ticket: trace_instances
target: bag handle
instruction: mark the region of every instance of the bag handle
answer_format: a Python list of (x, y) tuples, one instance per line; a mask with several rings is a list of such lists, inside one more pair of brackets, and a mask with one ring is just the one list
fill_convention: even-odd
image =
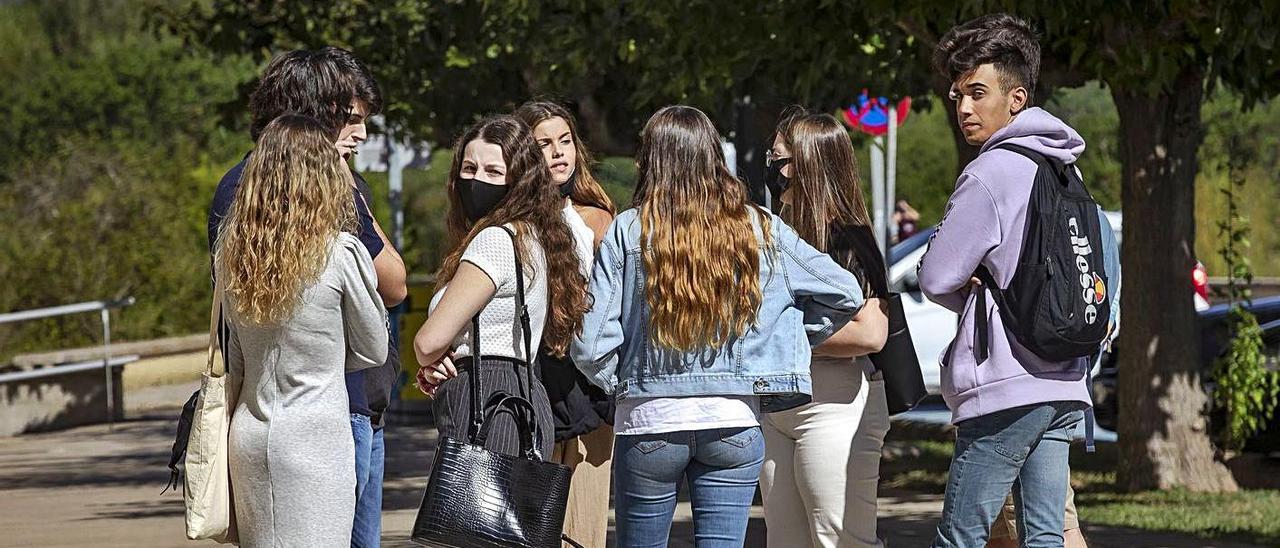
[[(215, 348), (221, 345), (224, 338), (220, 336), (223, 329), (231, 329), (228, 325), (223, 324), (221, 316), (224, 293), (224, 282), (214, 271), (214, 288), (210, 316), (209, 339), (207, 349), (206, 374), (212, 377), (214, 371), (213, 367)], [(223, 360), (223, 375), (227, 374), (225, 349), (222, 349), (224, 353)]]
[(527, 399), (504, 392), (498, 392), (493, 395), (486, 406), (487, 410), (485, 414), (484, 422), (475, 440), (476, 445), (484, 446), (497, 415), (504, 413), (510, 413), (517, 426), (520, 444), (520, 452), (530, 459), (542, 460), (541, 456), (535, 447), (533, 438), (536, 427), (534, 420), (534, 410), (532, 404)]
[[(529, 313), (525, 301), (524, 277), (519, 251), (519, 241), (514, 231), (504, 225), (500, 227), (512, 238), (517, 287), (516, 302), (526, 361), (526, 379), (522, 382), (517, 375), (520, 395), (527, 400), (531, 399), (533, 381), (532, 372), (534, 357), (531, 352), (531, 333)], [(480, 311), (472, 319), (472, 373), (469, 380), (469, 386), (471, 398), (471, 426), (470, 437), (473, 444), (477, 444), (477, 437), (484, 426), (484, 412), (481, 407), (480, 384), (481, 367), (480, 336)]]

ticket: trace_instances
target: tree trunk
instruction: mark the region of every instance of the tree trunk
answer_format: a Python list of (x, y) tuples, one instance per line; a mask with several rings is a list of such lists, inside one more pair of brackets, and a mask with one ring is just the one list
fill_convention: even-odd
[(734, 101), (733, 124), (733, 141), (737, 156), (736, 161), (737, 175), (747, 183), (751, 201), (764, 204), (766, 192), (764, 181), (766, 151), (772, 147), (772, 139), (783, 105), (774, 99), (766, 92), (758, 90), (753, 94), (745, 94)]
[(1130, 491), (1181, 487), (1196, 491), (1234, 491), (1238, 487), (1226, 467), (1217, 459), (1208, 432), (1208, 396), (1202, 385), (1198, 329), (1191, 291), (1191, 272), (1194, 266), (1194, 184), (1198, 166), (1197, 152), (1203, 133), (1200, 115), (1204, 75), (1202, 67), (1185, 67), (1171, 89), (1153, 97), (1145, 93), (1140, 84), (1131, 89), (1110, 83), (1120, 120), (1123, 175), (1122, 201), (1126, 227), (1122, 255), (1124, 316), (1122, 320), (1119, 389), (1119, 485)]
[(582, 94), (577, 97), (578, 111), (578, 120), (587, 142), (591, 145), (592, 151), (604, 155), (617, 155), (624, 154), (631, 151), (620, 145), (614, 134), (611, 130), (606, 111), (592, 94)]

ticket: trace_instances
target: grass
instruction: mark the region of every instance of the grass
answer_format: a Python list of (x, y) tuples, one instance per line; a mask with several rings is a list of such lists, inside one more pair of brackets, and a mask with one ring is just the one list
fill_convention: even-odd
[(1183, 490), (1128, 493), (1110, 491), (1100, 492), (1078, 492), (1076, 500), (1081, 519), (1085, 522), (1150, 530), (1181, 532), (1207, 538), (1248, 542), (1266, 546), (1280, 546), (1280, 491), (1247, 490), (1226, 494), (1195, 493)]
[[(1116, 485), (1116, 452), (1112, 446), (1101, 446), (1095, 455), (1073, 454), (1072, 486), (1077, 490), (1076, 502), (1082, 521), (1092, 524), (1188, 534), (1208, 539), (1240, 541), (1267, 546), (1280, 546), (1280, 490), (1246, 490), (1226, 494), (1198, 493), (1182, 490), (1124, 493)], [(881, 488), (941, 494), (945, 489), (948, 470), (954, 447), (951, 441), (896, 439), (891, 435), (885, 446), (881, 467)]]

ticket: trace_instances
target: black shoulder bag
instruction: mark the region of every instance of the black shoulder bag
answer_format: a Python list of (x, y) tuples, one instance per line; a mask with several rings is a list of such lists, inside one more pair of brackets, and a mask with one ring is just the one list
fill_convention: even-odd
[[(559, 548), (562, 540), (582, 548), (562, 534), (572, 471), (570, 467), (545, 461), (536, 449), (535, 436), (537, 428), (533, 404), (524, 389), (532, 390), (531, 366), (525, 370), (529, 376), (519, 396), (499, 391), (490, 396), (482, 411), (480, 389), (479, 313), (473, 318), (472, 343), (472, 373), (469, 379), (471, 402), (471, 423), (467, 441), (445, 437), (440, 440), (426, 491), (412, 530), (411, 540), (425, 545), (455, 548)], [(515, 419), (520, 440), (520, 456), (510, 456), (485, 449), (485, 443), (497, 416), (507, 412)], [(526, 357), (531, 357), (529, 315), (525, 305), (523, 271), (516, 251), (517, 299)], [(504, 226), (517, 245), (515, 234)]]
[(880, 352), (868, 355), (876, 369), (882, 373), (888, 410), (890, 414), (905, 412), (915, 407), (927, 394), (923, 376), (907, 322), (900, 293), (889, 293), (886, 267), (869, 227), (853, 227), (848, 232), (848, 243), (867, 276), (871, 287), (877, 296), (885, 300), (887, 304), (888, 334), (886, 341)]

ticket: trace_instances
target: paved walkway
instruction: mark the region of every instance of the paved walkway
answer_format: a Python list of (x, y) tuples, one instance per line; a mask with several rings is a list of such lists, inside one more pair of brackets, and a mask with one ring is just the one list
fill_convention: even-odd
[[(166, 465), (172, 439), (176, 410), (162, 410), (157, 406), (146, 411), (147, 416), (122, 423), (109, 431), (105, 425), (13, 438), (0, 438), (0, 547), (57, 546), (133, 547), (178, 547), (213, 544), (187, 542), (183, 536), (183, 509), (180, 492), (160, 494), (168, 477)], [(388, 472), (385, 485), (384, 546), (415, 546), (406, 540), (424, 487), (435, 441), (434, 430), (424, 427), (399, 426), (388, 429)], [(888, 493), (881, 497), (880, 528), (890, 547), (927, 546), (941, 510), (940, 495)], [(1088, 527), (1086, 531), (1095, 546), (1135, 547), (1148, 546), (1237, 548), (1247, 545), (1208, 542), (1195, 538), (1111, 528)], [(152, 393), (138, 395), (134, 402), (184, 401), (194, 388), (193, 384), (151, 388)], [(691, 547), (692, 526), (687, 502), (679, 507), (673, 529), (672, 547)], [(764, 547), (764, 523), (759, 505), (752, 509), (748, 547)]]

